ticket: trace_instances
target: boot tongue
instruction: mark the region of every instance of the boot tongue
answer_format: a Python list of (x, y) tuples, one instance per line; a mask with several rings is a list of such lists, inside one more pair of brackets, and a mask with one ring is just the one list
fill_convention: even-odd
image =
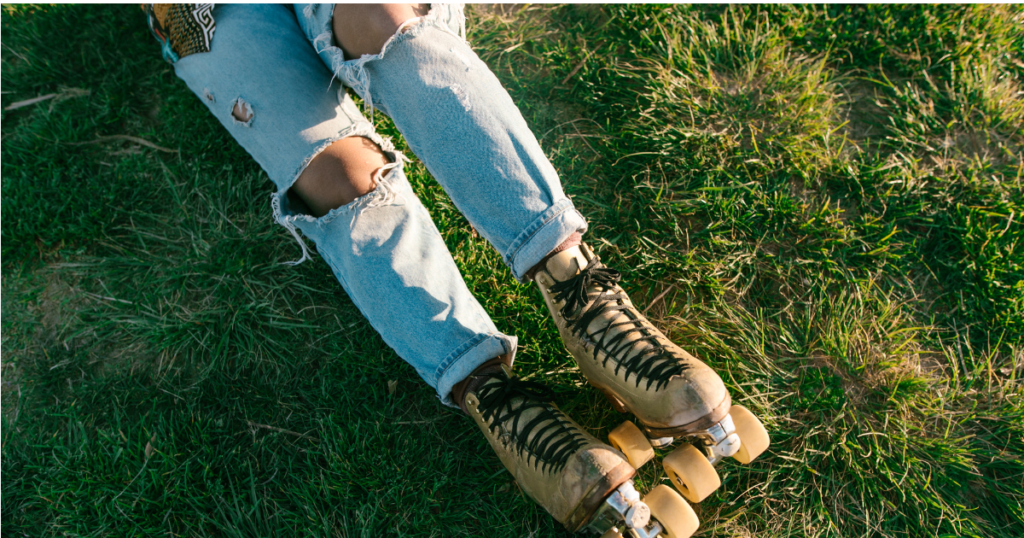
[(564, 281), (569, 279), (576, 275), (589, 264), (587, 260), (579, 246), (575, 246), (554, 255), (546, 262), (546, 269), (551, 276), (557, 281)]

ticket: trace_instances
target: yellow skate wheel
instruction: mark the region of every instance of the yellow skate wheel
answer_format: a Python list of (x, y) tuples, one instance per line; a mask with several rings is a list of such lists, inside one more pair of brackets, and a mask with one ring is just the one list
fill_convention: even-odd
[(660, 536), (667, 538), (689, 538), (697, 529), (699, 525), (699, 519), (690, 505), (673, 490), (665, 485), (658, 485), (643, 500), (650, 509), (652, 518), (661, 524), (663, 531)]
[(739, 405), (733, 405), (729, 411), (741, 442), (740, 449), (732, 457), (741, 463), (746, 464), (751, 462), (767, 449), (770, 443), (770, 437), (760, 420), (744, 407)]
[(638, 469), (654, 457), (654, 451), (648, 439), (634, 423), (627, 421), (621, 424), (608, 434), (609, 445), (624, 453), (631, 466)]
[(604, 533), (600, 538), (623, 538), (622, 534), (614, 527)]
[(691, 502), (699, 502), (716, 490), (722, 484), (714, 467), (700, 450), (689, 444), (683, 444), (664, 458), (663, 465), (672, 483), (679, 491), (681, 495)]

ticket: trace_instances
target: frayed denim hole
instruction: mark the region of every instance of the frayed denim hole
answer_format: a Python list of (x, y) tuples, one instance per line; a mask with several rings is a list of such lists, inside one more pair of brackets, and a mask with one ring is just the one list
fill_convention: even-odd
[(408, 204), (404, 194), (398, 190), (402, 187), (398, 182), (399, 175), (404, 177), (402, 155), (393, 151), (392, 161), (380, 169), (374, 178), (376, 184), (374, 190), (354, 200), (350, 203), (340, 208), (336, 208), (323, 217), (318, 225), (325, 225), (339, 215), (346, 213), (350, 215), (349, 227), (353, 228), (360, 216), (378, 207), (393, 206), (402, 206)]
[(313, 45), (315, 50), (318, 54), (327, 50), (330, 48), (338, 48), (333, 45), (333, 32), (329, 29), (318, 35), (313, 41)]
[[(354, 90), (363, 99), (366, 116), (372, 121), (374, 108), (373, 97), (370, 91), (371, 83), (365, 67), (365, 63), (386, 58), (387, 50), (407, 40), (419, 36), (428, 29), (435, 28), (465, 41), (465, 22), (461, 8), (457, 8), (453, 14), (449, 5), (442, 9), (433, 6), (426, 16), (410, 19), (402, 24), (396, 31), (382, 46), (379, 54), (366, 54), (357, 59), (346, 60), (340, 48), (334, 45), (319, 50), (318, 44), (323, 36), (333, 37), (333, 32), (329, 29), (315, 39), (314, 45), (318, 52), (326, 52), (330, 54), (333, 74)], [(442, 19), (442, 15), (459, 20), (461, 36)], [(468, 102), (460, 98), (464, 107), (469, 110)]]
[(355, 136), (363, 137), (368, 139), (375, 143), (386, 153), (394, 151), (394, 146), (391, 140), (383, 137), (376, 133), (372, 125), (365, 121), (353, 122), (351, 126), (341, 131), (334, 136), (324, 141), (311, 152), (295, 170), (287, 186), (280, 191), (286, 191), (291, 189), (294, 184), (302, 173), (313, 159), (335, 142), (342, 139)]
[(232, 103), (230, 113), (235, 125), (250, 127), (254, 119), (254, 112), (252, 106), (242, 98), (238, 96)]
[(348, 214), (354, 214), (358, 211), (386, 205), (402, 205), (404, 201), (404, 194), (399, 191), (400, 186), (396, 184), (397, 180), (397, 175), (403, 173), (404, 164), (407, 160), (403, 154), (392, 149), (384, 149), (385, 145), (378, 142), (390, 161), (381, 170), (380, 177), (375, 180), (377, 184), (373, 190), (355, 199), (347, 204), (334, 208), (321, 217), (317, 217), (307, 214), (292, 212), (288, 202), (287, 194), (290, 189), (283, 189), (273, 194), (273, 203), (275, 220), (290, 230), (299, 221), (311, 223), (321, 229), (340, 216)]
[[(404, 156), (400, 153), (393, 150), (393, 145), (372, 131), (372, 127), (362, 122), (341, 133), (336, 137), (325, 142), (307, 157), (298, 169), (286, 188), (279, 190), (271, 195), (271, 203), (274, 220), (287, 229), (299, 245), (303, 255), (296, 261), (282, 262), (286, 265), (297, 265), (311, 258), (306, 244), (297, 231), (296, 222), (308, 222), (321, 229), (349, 208), (355, 202), (333, 209), (322, 217), (318, 218), (308, 214), (293, 212), (288, 199), (288, 194), (298, 177), (311, 161), (327, 147), (336, 141), (349, 136), (363, 136), (373, 141), (386, 151), (392, 161), (399, 167)], [(379, 189), (376, 188), (362, 198), (371, 195)]]
[(298, 215), (300, 214), (288, 215), (283, 214), (288, 210), (287, 190), (280, 190), (271, 195), (271, 204), (274, 220), (287, 229), (300, 246), (303, 255), (298, 260), (286, 262), (281, 262), (285, 265), (298, 265), (311, 258), (309, 254), (308, 248), (296, 229), (295, 222), (299, 220), (305, 220), (314, 221), (315, 219), (310, 215)]

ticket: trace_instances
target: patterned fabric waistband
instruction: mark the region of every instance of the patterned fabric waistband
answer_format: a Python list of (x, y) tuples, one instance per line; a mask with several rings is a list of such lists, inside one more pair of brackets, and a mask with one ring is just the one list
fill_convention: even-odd
[(215, 28), (215, 22), (212, 14), (213, 4), (145, 4), (141, 7), (146, 12), (149, 26), (153, 34), (163, 46), (164, 59), (172, 63), (191, 54), (209, 52)]

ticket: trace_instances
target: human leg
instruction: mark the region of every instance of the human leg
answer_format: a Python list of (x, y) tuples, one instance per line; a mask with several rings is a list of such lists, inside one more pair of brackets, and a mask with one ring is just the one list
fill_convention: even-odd
[[(605, 533), (613, 526), (635, 528), (641, 536), (656, 535), (661, 529), (630, 484), (633, 469), (620, 453), (589, 435), (549, 402), (550, 393), (537, 384), (516, 379), (494, 361), (476, 370), (454, 388), (452, 397), (476, 423), (501, 460), (526, 493), (573, 532), (585, 527)], [(437, 131), (448, 138), (447, 153), (474, 152), (465, 144), (480, 143), (485, 146), (475, 157), (493, 166), (487, 171), (472, 170), (454, 177), (438, 146), (424, 152), (420, 145), (428, 134), (430, 117), (438, 112), (434, 100), (422, 104), (416, 111), (411, 98), (404, 119), (419, 115), (417, 129), (412, 133), (392, 114), (403, 133), (462, 209), (491, 218), (482, 232), (509, 244), (497, 248), (513, 252), (510, 265), (521, 272), (532, 265), (520, 252), (531, 252), (534, 262), (586, 226), (560, 189), (550, 167), (536, 143), (515, 107), (500, 111), (499, 118), (486, 114), (491, 105), (478, 105), (484, 116), (471, 118), (465, 130), (452, 137), (443, 129)], [(405, 26), (411, 34), (425, 29), (402, 19), (414, 11), (397, 6), (362, 6), (353, 10), (341, 5), (297, 8), (311, 23), (304, 26), (308, 36), (319, 48), (344, 57), (343, 48), (351, 56), (361, 50), (360, 40), (336, 39), (332, 28), (347, 26), (354, 29), (377, 28), (378, 35), (360, 35), (371, 49)], [(686, 522), (673, 528), (681, 536), (688, 536), (697, 527), (696, 515), (677, 494), (661, 491), (662, 506), (668, 506)], [(422, 20), (435, 27), (450, 11), (433, 11)], [(472, 95), (481, 95), (500, 88), (495, 80), (489, 80)], [(515, 133), (490, 143), (486, 138), (505, 128)], [(466, 83), (489, 72), (478, 60), (478, 71)], [(369, 13), (380, 16), (374, 24), (361, 19)], [(333, 26), (329, 16), (316, 24), (317, 13), (330, 15), (334, 14)], [(455, 54), (472, 54), (461, 40), (462, 46)], [(373, 95), (363, 92), (367, 102), (388, 94)], [(516, 168), (511, 176), (503, 175), (501, 167)], [(432, 71), (435, 65), (420, 63), (423, 72)], [(423, 59), (405, 59), (412, 68)], [(531, 162), (525, 162), (518, 149), (529, 155)], [(451, 36), (456, 23), (442, 34)], [(510, 104), (506, 94), (502, 106)], [(481, 182), (469, 181), (477, 175)]]
[[(564, 194), (558, 177), (516, 106), (491, 71), (458, 34), (463, 26), (462, 11), (446, 5), (434, 6), (427, 15), (401, 20), (402, 16), (379, 12), (382, 24), (354, 23), (352, 5), (298, 7), (300, 24), (328, 67), (367, 102), (390, 116), (416, 154), (471, 223), (498, 250), (516, 278), (525, 281), (527, 271), (572, 235), (586, 230), (586, 222)], [(340, 32), (351, 26), (376, 28), (379, 34), (368, 42), (375, 43), (384, 38), (383, 52), (347, 57), (343, 49), (367, 52)]]
[(417, 370), (448, 404), (451, 386), (491, 358), (504, 354), (511, 362), (515, 349), (515, 338), (500, 333), (466, 287), (434, 224), (403, 176), (403, 156), (376, 133), (344, 91), (328, 91), (333, 78), (308, 45), (290, 9), (274, 5), (222, 5), (213, 11), (217, 26), (209, 52), (182, 57), (174, 63), (176, 72), (235, 138), (256, 159), (279, 189), (271, 198), (277, 220), (291, 231), (301, 230), (315, 245), (361, 312), (394, 350)]
[[(620, 274), (603, 266), (588, 246), (564, 244), (573, 232), (583, 232), (585, 224), (562, 193), (558, 178), (501, 84), (457, 34), (451, 11), (436, 9), (423, 18), (380, 26), (383, 32), (395, 31), (379, 50), (352, 60), (321, 39), (320, 56), (369, 102), (391, 116), (409, 143), (476, 229), (500, 251), (517, 278), (537, 281), (566, 345), (589, 380), (621, 408), (635, 413), (651, 440), (662, 445), (678, 437), (696, 438), (709, 457), (704, 466), (730, 455), (747, 462), (768, 447), (768, 436), (759, 423), (752, 423), (742, 444), (731, 415), (743, 416), (743, 410), (736, 410), (719, 375), (669, 340), (641, 314), (618, 283)], [(348, 12), (337, 7), (332, 27), (323, 16), (302, 21), (309, 34), (345, 27), (338, 20)], [(691, 500), (699, 500), (719, 485), (716, 475), (691, 493)], [(337, 41), (345, 49), (347, 37), (339, 34)]]

